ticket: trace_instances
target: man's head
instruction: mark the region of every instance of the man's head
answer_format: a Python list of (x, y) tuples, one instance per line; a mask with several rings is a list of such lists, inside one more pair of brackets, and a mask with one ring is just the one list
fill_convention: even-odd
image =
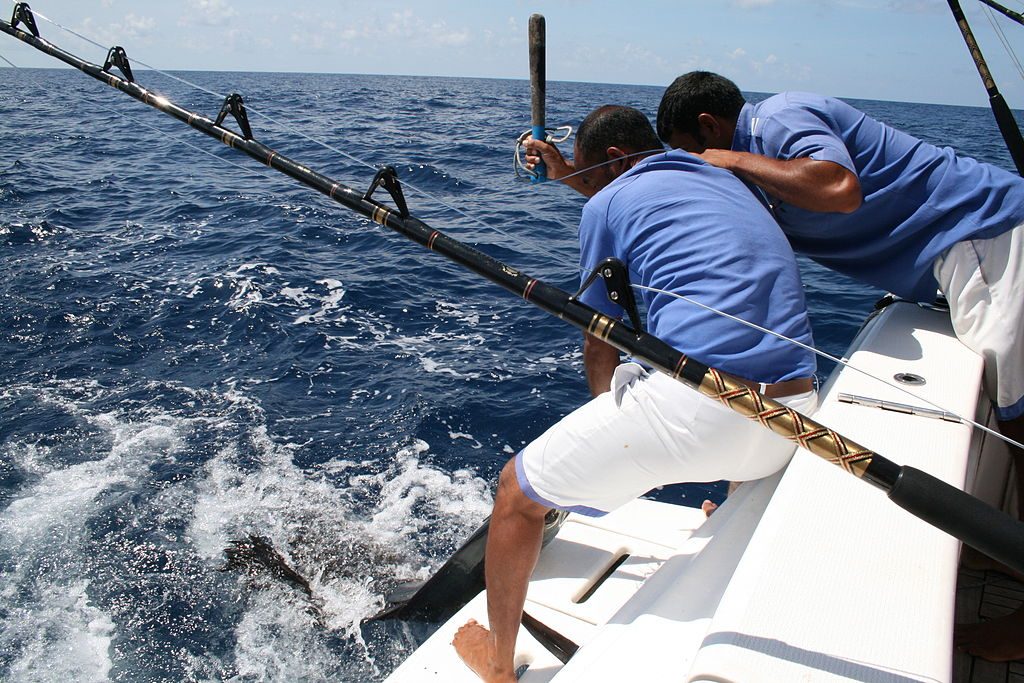
[(673, 148), (680, 148), (690, 152), (699, 153), (709, 148), (730, 149), (738, 115), (745, 101), (737, 86), (731, 81), (714, 73), (703, 71), (694, 71), (680, 76), (666, 89), (660, 104), (657, 119), (658, 136)]
[(649, 121), (643, 113), (631, 107), (615, 105), (606, 105), (593, 110), (578, 127), (575, 140), (574, 159), (577, 169), (596, 167), (581, 176), (584, 184), (599, 190), (637, 163), (643, 157), (640, 153), (657, 153), (664, 149)]

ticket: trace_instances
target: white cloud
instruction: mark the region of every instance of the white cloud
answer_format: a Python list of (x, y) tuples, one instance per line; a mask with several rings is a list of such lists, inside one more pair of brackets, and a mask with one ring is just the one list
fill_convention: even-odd
[(220, 26), (226, 24), (237, 15), (237, 11), (225, 0), (187, 0), (187, 13), (179, 19), (178, 24), (182, 26)]
[(298, 46), (317, 51), (323, 51), (335, 47), (344, 47), (349, 50), (359, 52), (367, 48), (390, 41), (402, 43), (407, 49), (419, 47), (434, 48), (449, 48), (467, 45), (472, 41), (473, 33), (465, 28), (453, 27), (443, 20), (428, 20), (418, 16), (411, 8), (393, 12), (386, 16), (363, 16), (358, 23), (349, 21), (339, 28), (334, 21), (313, 13), (302, 14), (295, 17), (299, 26), (290, 35), (291, 42)]
[(120, 33), (128, 38), (136, 38), (150, 34), (156, 27), (156, 20), (150, 17), (141, 17), (129, 12), (124, 18), (122, 22), (113, 24), (111, 28), (116, 32)]
[(730, 53), (729, 52), (729, 57), (734, 60), (744, 57), (747, 53), (742, 47), (738, 47)]
[(631, 43), (626, 43), (622, 49), (623, 61), (629, 64), (633, 64), (647, 68), (667, 68), (669, 65), (662, 55), (656, 53), (645, 47), (636, 45)]
[(123, 17), (121, 21), (111, 23), (105, 26), (99, 26), (92, 17), (85, 17), (76, 28), (77, 32), (99, 43), (109, 45), (123, 45), (126, 41), (150, 35), (157, 26), (156, 20), (150, 17), (138, 16), (133, 13), (129, 13)]

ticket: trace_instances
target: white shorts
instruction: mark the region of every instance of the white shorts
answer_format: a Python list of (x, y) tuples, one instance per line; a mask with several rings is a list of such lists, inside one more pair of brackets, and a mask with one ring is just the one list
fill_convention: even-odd
[[(598, 396), (558, 422), (521, 451), (514, 459), (519, 487), (531, 499), (549, 507), (564, 509), (598, 517), (661, 485), (684, 482), (743, 481), (763, 478), (785, 467), (795, 450), (795, 445), (758, 424), (662, 373), (648, 372), (635, 363), (625, 363), (615, 370), (610, 391)], [(817, 408), (817, 394), (812, 391), (777, 400), (805, 414)]]
[(934, 264), (934, 274), (949, 303), (952, 323), (958, 338), (968, 347), (983, 356), (985, 365), (985, 387), (997, 410), (997, 416), (1002, 422), (1024, 415), (1024, 287), (1024, 224), (991, 239), (961, 241), (945, 252)]

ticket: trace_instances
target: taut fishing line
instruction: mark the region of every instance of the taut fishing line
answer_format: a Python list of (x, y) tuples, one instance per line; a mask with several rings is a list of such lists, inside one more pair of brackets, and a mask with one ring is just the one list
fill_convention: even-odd
[(982, 9), (1000, 42), (1016, 68), (1019, 76), (1024, 80), (1024, 67), (1003, 31), (1001, 26), (997, 21), (994, 15), (994, 11), (986, 5), (982, 5)]
[[(653, 335), (645, 334), (591, 308), (559, 288), (532, 277), (438, 231), (408, 213), (395, 172), (387, 166), (379, 172), (365, 194), (310, 169), (252, 138), (239, 96), (227, 97), (215, 121), (183, 108), (137, 84), (109, 72), (114, 65), (128, 76), (130, 69), (123, 49), (111, 48), (103, 67), (86, 61), (5, 22), (0, 22), (3, 31), (156, 109), (310, 187), (358, 213), (446, 257), (568, 323), (651, 365), (700, 393), (761, 424), (765, 428), (800, 445), (821, 458), (885, 492), (891, 502), (1008, 566), (1024, 571), (1024, 523), (922, 470), (897, 464), (808, 417), (767, 398), (739, 380), (687, 356)], [(370, 197), (378, 186), (386, 189), (399, 209), (395, 211)], [(12, 22), (23, 20), (33, 33), (37, 32), (27, 5), (19, 5)], [(220, 125), (227, 113), (233, 114), (246, 137)]]
[[(1013, 446), (1024, 449), (1024, 445), (990, 428), (945, 407), (908, 389), (853, 365), (848, 361), (769, 329), (724, 312), (678, 293), (631, 283), (632, 289), (663, 294), (699, 307), (717, 315), (792, 344), (898, 391), (916, 400), (921, 401)], [(542, 255), (562, 265), (584, 274), (586, 270), (558, 255), (463, 210), (404, 180), (402, 185), (469, 220), (506, 237), (533, 253)], [(308, 141), (365, 167), (376, 170), (380, 167), (293, 128), (246, 103), (246, 109), (278, 127), (286, 129)], [(202, 92), (224, 99), (224, 95), (152, 66), (132, 56), (132, 61), (154, 72)], [(653, 149), (608, 160), (574, 172), (557, 180), (564, 181), (625, 158), (662, 153), (664, 149)], [(56, 27), (102, 50), (108, 50), (106, 46), (61, 24), (34, 9), (31, 13)], [(173, 136), (184, 144), (244, 170), (253, 170)], [(149, 124), (141, 124), (166, 136), (165, 132)], [(130, 116), (108, 109), (129, 120), (138, 123)], [(3, 58), (11, 67), (18, 68), (7, 59)], [(272, 177), (261, 172), (262, 177)]]

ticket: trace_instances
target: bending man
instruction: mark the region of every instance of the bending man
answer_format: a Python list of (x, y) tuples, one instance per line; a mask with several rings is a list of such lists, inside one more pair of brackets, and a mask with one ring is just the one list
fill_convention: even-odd
[[(928, 144), (877, 121), (839, 100), (807, 93), (785, 92), (753, 105), (745, 102), (735, 83), (709, 72), (691, 72), (676, 79), (664, 93), (658, 112), (658, 135), (672, 146), (693, 152), (709, 163), (731, 171), (760, 190), (794, 249), (830, 268), (913, 301), (932, 303), (939, 288), (947, 298), (957, 338), (985, 359), (985, 386), (995, 405), (1002, 434), (1024, 442), (1024, 254), (1024, 178)], [(1024, 608), (1005, 618), (958, 628), (957, 643), (969, 651), (996, 660), (1024, 659)], [(1024, 520), (1024, 451), (1013, 448), (1020, 504), (1019, 515)]]
[[(771, 216), (733, 175), (682, 151), (665, 153), (647, 118), (635, 109), (607, 105), (592, 112), (578, 128), (575, 147), (576, 166), (591, 169), (578, 177), (581, 188), (593, 196), (584, 208), (579, 232), (583, 278), (608, 256), (627, 263), (632, 283), (652, 289), (642, 289), (649, 331), (685, 353), (748, 384), (764, 384), (763, 393), (806, 413), (816, 406), (811, 379), (816, 366), (810, 352), (721, 317), (672, 295), (679, 294), (810, 344), (811, 336), (794, 255)], [(490, 524), (485, 563), (489, 628), (472, 621), (461, 627), (453, 642), (460, 656), (484, 681), (514, 681), (514, 649), (528, 584), (539, 554), (544, 516), (551, 507), (600, 516), (658, 486), (674, 482), (743, 481), (765, 477), (784, 467), (795, 449), (792, 444), (674, 380), (633, 363), (620, 364), (618, 350), (589, 335), (584, 339), (584, 362), (593, 399), (557, 423), (510, 461), (501, 474)], [(581, 296), (582, 301), (615, 318), (623, 314), (597, 283)]]

